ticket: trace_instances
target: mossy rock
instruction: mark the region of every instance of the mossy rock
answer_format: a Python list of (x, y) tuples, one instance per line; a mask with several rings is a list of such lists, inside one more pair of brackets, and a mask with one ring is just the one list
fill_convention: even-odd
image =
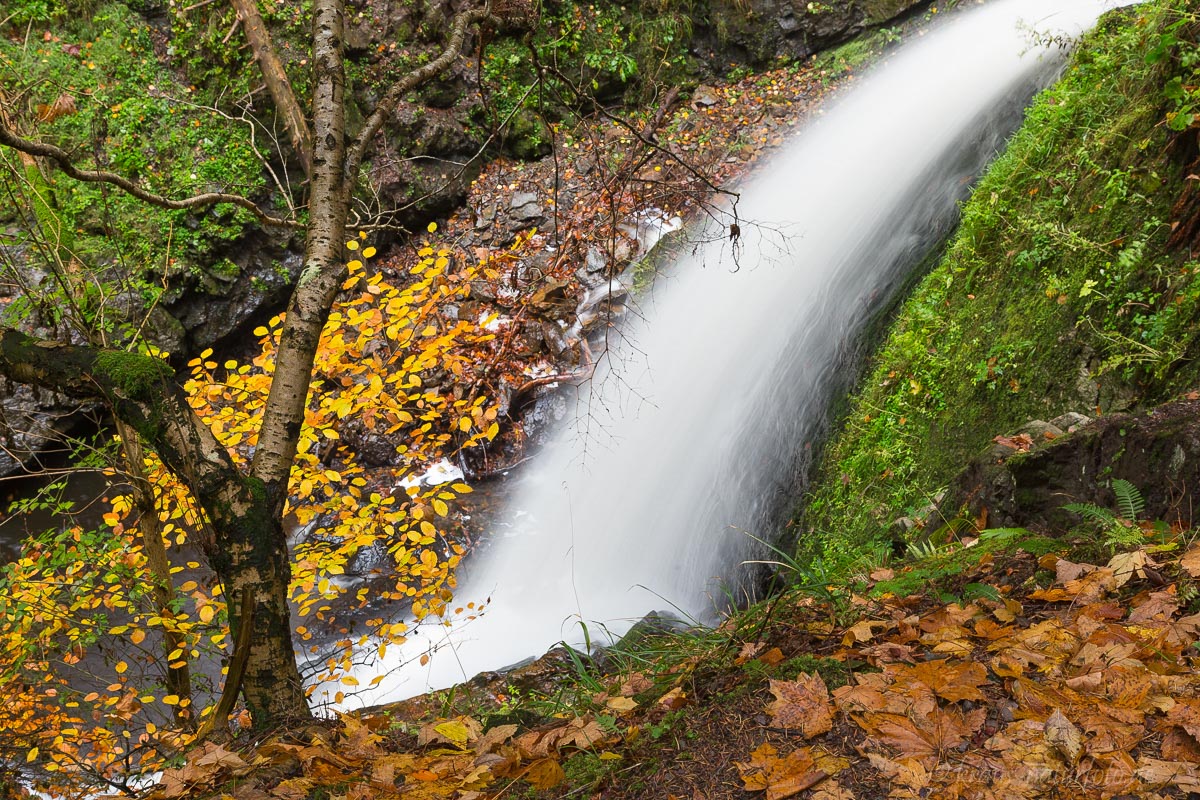
[(1015, 429), (1030, 419), (1050, 419), (1070, 410), (1093, 415), (1161, 403), (1198, 382), (1200, 334), (1192, 322), (1200, 312), (1200, 266), (1166, 247), (1171, 210), (1186, 173), (1172, 158), (1162, 108), (1163, 87), (1172, 74), (1170, 63), (1147, 64), (1145, 53), (1171, 18), (1161, 1), (1137, 12), (1110, 12), (1079, 47), (1063, 80), (1034, 103), (1022, 128), (982, 180), (964, 209), (960, 228), (941, 261), (904, 303), (825, 453), (799, 521), (801, 558), (821, 557), (843, 566), (890, 539), (890, 522), (928, 504), (996, 436)]

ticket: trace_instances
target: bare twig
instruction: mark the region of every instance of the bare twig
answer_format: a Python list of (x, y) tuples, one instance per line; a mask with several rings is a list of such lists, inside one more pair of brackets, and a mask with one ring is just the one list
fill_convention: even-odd
[(104, 170), (85, 170), (76, 166), (67, 152), (56, 146), (24, 139), (0, 122), (0, 143), (28, 155), (44, 157), (53, 160), (65, 174), (74, 179), (84, 182), (110, 184), (140, 200), (159, 207), (172, 210), (184, 210), (226, 203), (244, 208), (265, 225), (298, 229), (303, 227), (299, 222), (271, 216), (258, 207), (254, 202), (243, 196), (217, 192), (204, 193), (181, 200), (175, 200), (150, 192), (123, 176)]
[(387, 118), (398, 105), (406, 94), (444, 72), (459, 55), (469, 26), (493, 18), (489, 4), (483, 8), (471, 9), (461, 12), (455, 17), (446, 47), (438, 57), (424, 66), (410, 72), (394, 84), (379, 102), (358, 136), (348, 150), (346, 159), (347, 191), (352, 191), (360, 164), (366, 149)]

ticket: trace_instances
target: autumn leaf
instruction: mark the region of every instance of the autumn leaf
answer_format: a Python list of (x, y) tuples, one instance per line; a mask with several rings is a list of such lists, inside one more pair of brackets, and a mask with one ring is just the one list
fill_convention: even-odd
[(1200, 577), (1200, 544), (1194, 544), (1179, 560), (1179, 567), (1191, 577), (1195, 578)]
[(522, 776), (527, 781), (535, 788), (541, 790), (547, 790), (555, 788), (563, 783), (567, 777), (557, 760), (550, 758), (544, 758), (531, 763)]
[(1084, 751), (1083, 737), (1078, 727), (1073, 724), (1059, 709), (1055, 709), (1045, 724), (1044, 730), (1046, 739), (1066, 760), (1069, 765), (1076, 765), (1080, 760)]
[(805, 738), (812, 738), (833, 729), (832, 706), (827, 687), (819, 674), (815, 673), (810, 675), (802, 674), (794, 681), (770, 680), (770, 690), (777, 700), (768, 705), (767, 710), (771, 715), (771, 725), (775, 727), (799, 729)]
[(834, 760), (820, 766), (811, 749), (806, 747), (791, 752), (781, 757), (775, 747), (765, 743), (750, 753), (750, 761), (736, 764), (745, 789), (752, 791), (765, 791), (767, 800), (782, 800), (814, 786), (831, 775), (822, 766), (838, 771), (849, 763), (842, 760)]

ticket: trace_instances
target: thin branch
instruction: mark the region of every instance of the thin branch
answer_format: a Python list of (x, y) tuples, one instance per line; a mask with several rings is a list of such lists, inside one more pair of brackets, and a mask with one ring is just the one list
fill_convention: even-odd
[(459, 55), (469, 26), (493, 18), (489, 4), (480, 9), (470, 9), (459, 13), (455, 18), (450, 36), (445, 49), (437, 58), (420, 68), (410, 72), (393, 85), (377, 105), (364, 127), (348, 150), (346, 161), (347, 191), (352, 191), (362, 158), (368, 145), (381, 128), (388, 117), (406, 94), (444, 72)]
[(574, 84), (570, 79), (554, 66), (543, 65), (543, 69), (551, 73), (567, 86), (578, 100), (590, 103), (598, 115), (623, 128), (642, 144), (662, 154), (684, 169), (701, 182), (713, 193), (726, 195), (734, 199), (735, 203), (740, 199), (740, 193), (717, 185), (705, 174), (669, 148), (664, 147), (658, 142), (653, 130), (648, 127), (646, 131), (639, 130), (627, 120), (611, 112), (593, 97)]
[(148, 191), (125, 177), (109, 171), (80, 169), (72, 161), (70, 155), (59, 147), (22, 138), (0, 122), (0, 144), (6, 145), (20, 152), (53, 160), (65, 174), (74, 179), (84, 182), (110, 184), (138, 199), (159, 207), (172, 210), (183, 210), (225, 203), (235, 205), (250, 211), (262, 224), (297, 229), (304, 227), (299, 222), (274, 217), (261, 210), (255, 203), (243, 196), (216, 192), (203, 193), (181, 200), (174, 200)]

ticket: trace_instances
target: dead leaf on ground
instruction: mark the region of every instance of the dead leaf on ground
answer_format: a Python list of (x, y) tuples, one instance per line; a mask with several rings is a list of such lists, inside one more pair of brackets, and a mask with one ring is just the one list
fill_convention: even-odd
[(750, 753), (750, 762), (740, 762), (736, 764), (743, 781), (744, 788), (750, 791), (765, 791), (767, 800), (782, 800), (814, 786), (849, 765), (848, 760), (819, 753), (808, 747), (800, 748), (783, 756), (771, 744), (763, 744)]
[(815, 673), (810, 675), (801, 673), (795, 681), (770, 680), (770, 690), (776, 699), (766, 707), (771, 716), (771, 724), (776, 727), (800, 730), (804, 738), (812, 738), (833, 729), (832, 705), (827, 687), (820, 675)]
[(1179, 562), (1180, 568), (1190, 576), (1194, 578), (1200, 577), (1200, 544), (1194, 544), (1191, 548), (1179, 558)]
[(527, 769), (522, 777), (535, 788), (542, 790), (552, 789), (562, 784), (565, 780), (566, 776), (558, 761), (550, 758), (545, 758), (534, 762)]
[(1066, 760), (1071, 765), (1078, 764), (1083, 754), (1084, 750), (1082, 733), (1059, 709), (1055, 709), (1045, 724), (1044, 731), (1047, 742), (1053, 746)]

